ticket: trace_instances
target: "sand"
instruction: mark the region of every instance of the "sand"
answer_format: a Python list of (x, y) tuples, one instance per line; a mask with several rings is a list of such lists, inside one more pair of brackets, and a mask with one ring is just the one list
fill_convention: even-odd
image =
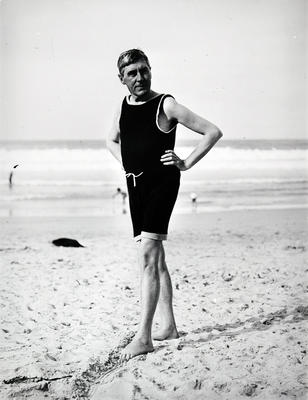
[[(0, 238), (1, 292), (0, 309), (1, 314), (0, 399), (37, 399), (147, 399), (152, 400), (171, 399), (238, 399), (252, 397), (259, 399), (308, 399), (307, 367), (308, 280), (306, 212), (302, 210), (260, 210), (180, 215), (174, 215), (170, 229), (170, 240), (166, 243), (167, 261), (173, 279), (175, 316), (181, 336), (176, 340), (155, 342), (155, 351), (123, 363), (119, 363), (119, 351), (131, 338), (139, 321), (139, 283), (135, 244), (131, 238), (131, 230), (128, 216), (93, 218), (2, 218)], [(63, 236), (77, 239), (86, 248), (62, 248), (53, 246), (50, 241)]]

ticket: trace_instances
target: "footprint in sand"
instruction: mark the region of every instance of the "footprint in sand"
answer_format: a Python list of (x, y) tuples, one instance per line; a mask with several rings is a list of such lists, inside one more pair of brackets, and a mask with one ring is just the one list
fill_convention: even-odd
[(254, 395), (258, 386), (257, 384), (251, 383), (253, 384), (249, 384), (245, 385), (243, 389), (242, 390), (242, 394), (246, 396), (250, 397)]
[(224, 281), (228, 282), (234, 279), (235, 276), (230, 273), (228, 273), (224, 272), (221, 276)]
[(283, 249), (286, 250), (297, 250), (299, 252), (304, 252), (306, 250), (305, 246), (301, 245), (298, 246), (294, 245), (288, 245)]

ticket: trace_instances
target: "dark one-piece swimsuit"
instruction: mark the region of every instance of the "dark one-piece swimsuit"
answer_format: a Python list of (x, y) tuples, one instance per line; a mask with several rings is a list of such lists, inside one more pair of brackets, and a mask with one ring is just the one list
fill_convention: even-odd
[(159, 240), (166, 240), (167, 236), (170, 217), (177, 197), (180, 183), (180, 171), (177, 167), (163, 165), (160, 159), (166, 150), (173, 150), (175, 143), (176, 125), (166, 133), (158, 125), (158, 118), (164, 99), (173, 96), (161, 94), (140, 105), (129, 104), (125, 97), (123, 101), (120, 119), (120, 135), (122, 162), (126, 173), (130, 210), (134, 234), (134, 238), (138, 240), (142, 237)]

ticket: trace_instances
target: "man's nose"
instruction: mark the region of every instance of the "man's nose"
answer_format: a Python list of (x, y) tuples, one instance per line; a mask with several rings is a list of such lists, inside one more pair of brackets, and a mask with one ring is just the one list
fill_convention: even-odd
[(138, 81), (143, 80), (143, 76), (138, 70), (137, 72), (137, 76), (136, 77)]

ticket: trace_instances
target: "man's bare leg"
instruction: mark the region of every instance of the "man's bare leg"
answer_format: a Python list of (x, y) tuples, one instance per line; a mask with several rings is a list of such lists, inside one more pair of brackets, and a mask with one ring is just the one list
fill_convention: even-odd
[(166, 263), (165, 258), (165, 254), (163, 244), (159, 256), (159, 271), (160, 289), (158, 305), (158, 311), (160, 316), (161, 324), (161, 329), (153, 335), (153, 340), (160, 340), (175, 339), (179, 337), (178, 331), (177, 330), (173, 311), (172, 300), (173, 296), (172, 285), (170, 275)]
[(127, 360), (138, 355), (154, 351), (151, 332), (153, 319), (159, 296), (159, 275), (158, 268), (159, 256), (161, 251), (162, 245), (161, 241), (149, 239), (142, 239), (141, 243), (139, 246), (139, 257), (142, 271), (141, 284), (141, 320), (139, 326), (138, 331), (132, 341), (122, 352), (122, 358)]

